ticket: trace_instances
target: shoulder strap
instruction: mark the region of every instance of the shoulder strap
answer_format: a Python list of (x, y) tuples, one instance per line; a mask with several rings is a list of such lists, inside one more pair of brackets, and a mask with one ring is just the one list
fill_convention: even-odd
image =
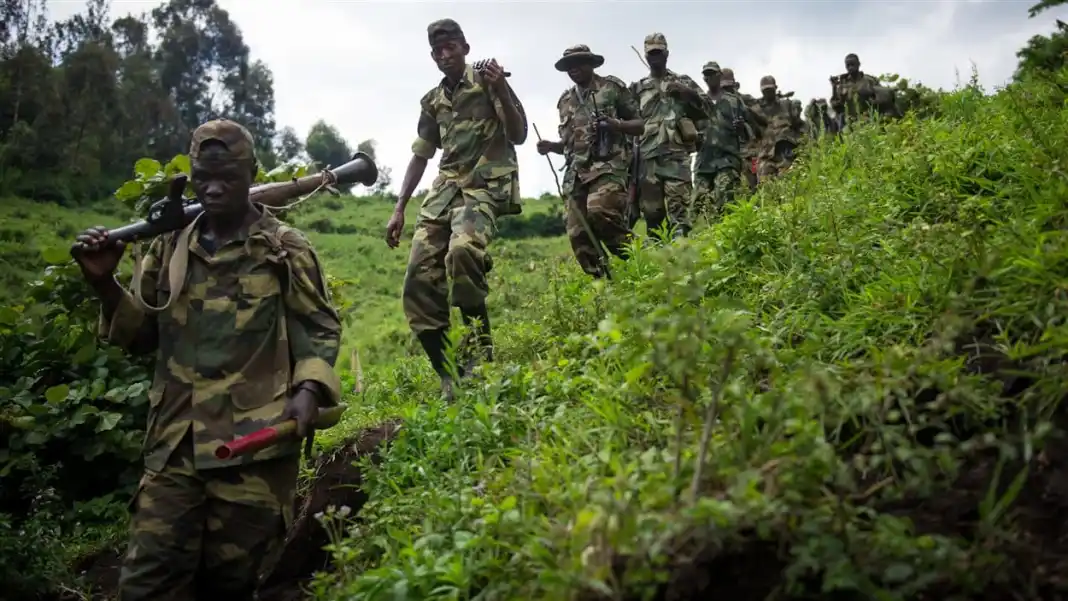
[(179, 297), (184, 287), (188, 267), (189, 249), (190, 239), (200, 217), (199, 215), (181, 231), (173, 245), (165, 245), (160, 262), (161, 265), (167, 264), (168, 279), (170, 290), (168, 298), (164, 305), (157, 307), (146, 302), (142, 293), (143, 280), (142, 259), (139, 245), (134, 246), (134, 265), (131, 284), (132, 295), (145, 311), (151, 314), (161, 313), (170, 307), (173, 301)]

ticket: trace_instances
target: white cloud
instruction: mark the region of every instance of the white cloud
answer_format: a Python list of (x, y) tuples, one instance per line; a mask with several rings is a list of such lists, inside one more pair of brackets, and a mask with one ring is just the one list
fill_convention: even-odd
[[(630, 46), (640, 49), (645, 35), (657, 30), (665, 34), (672, 52), (668, 67), (699, 80), (701, 64), (711, 59), (734, 69), (744, 91), (754, 92), (761, 75), (774, 74), (782, 90), (793, 90), (801, 100), (828, 95), (828, 75), (842, 72), (845, 53), (857, 52), (867, 73), (894, 72), (933, 87), (950, 88), (969, 77), (973, 62), (987, 88), (1004, 83), (1016, 66), (1015, 52), (1034, 34), (1052, 32), (1056, 10), (1028, 20), (1026, 11), (1033, 1), (957, 1), (863, 2), (800, 0), (717, 2), (654, 0), (609, 1), (462, 1), (218, 0), (241, 29), (254, 57), (265, 61), (275, 74), (276, 120), (303, 133), (320, 117), (339, 128), (352, 145), (367, 137), (378, 140), (380, 162), (393, 168), (396, 189), (409, 158), (420, 96), (441, 78), (430, 58), (425, 34), (428, 23), (443, 17), (455, 18), (465, 30), (475, 59), (494, 57), (513, 74), (512, 84), (543, 136), (556, 139), (556, 99), (571, 82), (551, 66), (566, 47), (583, 42), (607, 58), (600, 71), (630, 82), (642, 76), (644, 69)], [(536, 154), (534, 134), (519, 150), (522, 192), (529, 197), (556, 190), (544, 158)], [(161, 2), (146, 0), (114, 0), (112, 17), (149, 10)], [(51, 15), (60, 19), (83, 9), (85, 0), (51, 0)], [(424, 177), (421, 187), (430, 185), (432, 167)]]

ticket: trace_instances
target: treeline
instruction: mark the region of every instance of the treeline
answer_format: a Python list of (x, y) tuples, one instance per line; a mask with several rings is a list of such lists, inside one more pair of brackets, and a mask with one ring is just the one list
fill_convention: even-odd
[[(68, 204), (105, 198), (130, 176), (130, 166), (141, 157), (152, 157), (163, 162), (186, 151), (190, 133), (198, 124), (213, 118), (231, 118), (247, 126), (259, 142), (258, 155), (267, 170), (289, 160), (310, 159), (319, 164), (336, 165), (348, 159), (353, 150), (335, 128), (320, 120), (303, 138), (290, 128), (277, 129), (274, 113), (274, 80), (269, 66), (253, 58), (237, 24), (212, 0), (172, 0), (148, 13), (111, 19), (111, 0), (89, 0), (85, 11), (63, 21), (49, 21), (47, 0), (0, 0), (0, 194)], [(374, 140), (366, 140), (356, 146), (374, 156)], [(389, 186), (389, 170), (384, 168), (379, 187)]]

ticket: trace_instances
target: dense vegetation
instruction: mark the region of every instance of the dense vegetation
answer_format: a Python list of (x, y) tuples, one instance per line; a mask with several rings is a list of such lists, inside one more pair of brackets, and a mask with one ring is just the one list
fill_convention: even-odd
[[(362, 466), (370, 502), (354, 517), (341, 507), (322, 516), (334, 537), (335, 569), (312, 585), (322, 599), (519, 599), (760, 598), (774, 589), (797, 596), (875, 599), (1052, 597), (1064, 591), (1068, 465), (1064, 410), (1068, 258), (1067, 97), (1062, 30), (1021, 50), (1017, 83), (988, 95), (974, 82), (953, 92), (923, 93), (923, 108), (892, 124), (869, 124), (840, 139), (813, 141), (789, 175), (737, 205), (721, 223), (665, 250), (637, 245), (632, 261), (613, 264), (614, 281), (592, 283), (572, 264), (556, 199), (529, 200), (521, 217), (506, 219), (494, 247), (491, 307), (499, 358), (452, 406), (436, 401), (433, 375), (406, 330), (397, 296), (406, 252), (387, 250), (380, 238), (390, 205), (379, 197), (317, 198), (287, 215), (319, 248), (347, 322), (342, 371), (350, 389), (349, 350), (359, 349), (365, 385), (344, 423), (316, 438), (325, 451), (391, 416), (405, 425), (378, 467)], [(66, 197), (0, 201), (4, 304), (0, 313), (0, 599), (87, 590), (76, 572), (84, 559), (122, 544), (128, 486), (137, 475), (148, 379), (146, 364), (96, 342), (95, 309), (64, 247), (77, 230), (92, 223), (119, 224), (133, 217), (137, 203), (157, 196), (149, 184), (182, 165), (177, 128), (172, 147), (135, 146), (167, 136), (96, 137), (84, 154), (57, 137), (47, 146), (66, 157), (55, 163), (43, 155), (3, 174), (5, 185), (20, 186), (43, 173), (69, 173), (62, 160), (114, 160), (104, 149), (129, 153), (87, 178), (119, 198), (71, 207)], [(21, 117), (3, 126), (3, 145), (29, 143), (12, 132), (68, 136)], [(53, 93), (75, 65), (48, 54)], [(209, 1), (173, 2), (162, 10), (201, 10), (223, 21)], [(291, 162), (261, 178), (282, 177), (296, 166)], [(6, 47), (1, 72), (11, 74), (13, 55)], [(3, 14), (35, 3), (0, 3)], [(5, 82), (0, 103), (19, 98)]]

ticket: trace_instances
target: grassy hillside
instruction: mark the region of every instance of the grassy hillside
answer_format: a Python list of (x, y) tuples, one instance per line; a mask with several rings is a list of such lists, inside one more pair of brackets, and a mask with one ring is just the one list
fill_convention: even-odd
[(986, 598), (1054, 599), (1065, 593), (1066, 547), (1061, 512), (1068, 508), (1068, 463), (1062, 431), (1068, 333), (1067, 149), (1050, 133), (1068, 131), (1063, 77), (1057, 82), (1033, 82), (989, 97), (970, 87), (944, 96), (935, 117), (862, 130), (811, 151), (786, 178), (766, 187), (717, 226), (667, 250), (640, 252), (607, 288), (543, 261), (534, 268), (548, 290), (497, 330), (504, 349), (490, 376), (449, 407), (430, 398), (425, 366), (404, 362), (375, 371), (376, 384), (359, 402), (373, 411), (402, 414), (405, 424), (378, 468), (366, 468), (363, 486), (370, 496), (357, 521), (328, 510), (337, 567), (315, 585), (319, 599), (761, 599), (774, 592), (790, 598), (881, 599)]
[[(721, 223), (664, 249), (637, 247), (631, 261), (614, 263), (614, 282), (592, 282), (577, 270), (562, 237), (503, 240), (496, 245), (492, 305), (499, 360), (465, 385), (455, 404), (442, 404), (428, 362), (409, 345), (397, 299), (407, 246), (391, 253), (379, 239), (389, 205), (356, 200), (339, 207), (318, 204), (292, 217), (323, 253), (330, 276), (353, 280), (347, 296), (356, 303), (344, 335), (365, 357), (364, 389), (347, 397), (352, 409), (341, 425), (316, 436), (324, 456), (306, 472), (307, 511), (291, 541), (291, 557), (306, 565), (320, 543), (305, 536), (321, 518), (334, 564), (309, 584), (316, 599), (546, 599), (834, 599), (838, 600), (1059, 599), (1068, 594), (1068, 537), (1062, 516), (1068, 509), (1068, 423), (1061, 402), (1068, 384), (1068, 208), (1068, 148), (1059, 141), (1068, 126), (1068, 72), (989, 95), (971, 86), (942, 96), (928, 118), (870, 125), (806, 150), (789, 174), (737, 205)], [(111, 531), (100, 528), (87, 510), (42, 541), (31, 560), (61, 552), (64, 559), (119, 542), (117, 497), (108, 502)], [(371, 451), (386, 422), (402, 424), (374, 465)], [(15, 545), (0, 527), (0, 554)], [(359, 484), (367, 499), (336, 483)]]

